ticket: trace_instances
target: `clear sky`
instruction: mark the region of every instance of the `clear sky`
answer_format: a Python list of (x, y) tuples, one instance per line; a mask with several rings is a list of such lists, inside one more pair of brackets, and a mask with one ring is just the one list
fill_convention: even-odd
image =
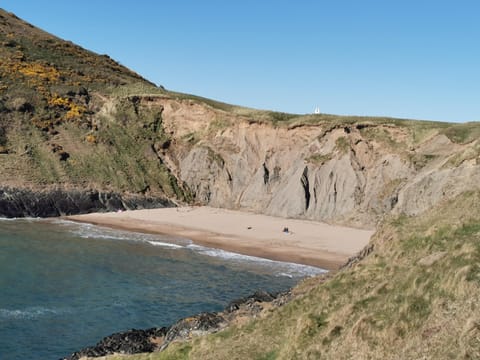
[(244, 106), (294, 113), (311, 113), (317, 105), (322, 112), (337, 114), (373, 115), (461, 122), (480, 120), (480, 0), (474, 0), (247, 0), (138, 0), (134, 1), (114, 0), (0, 0), (0, 7), (58, 36), (101, 54), (106, 54), (150, 80), (171, 90), (190, 93)]

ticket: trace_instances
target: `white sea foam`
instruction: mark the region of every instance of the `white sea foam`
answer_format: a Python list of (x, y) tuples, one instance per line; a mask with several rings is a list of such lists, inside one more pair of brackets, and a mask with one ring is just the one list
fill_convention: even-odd
[(235, 253), (219, 249), (205, 247), (199, 245), (191, 244), (186, 247), (207, 256), (217, 257), (228, 260), (233, 260), (231, 259), (237, 260), (252, 261), (271, 262), (271, 260), (261, 258), (252, 256)]
[(278, 276), (286, 277), (291, 278), (293, 278), (293, 275), (287, 273), (281, 272), (283, 273), (279, 273)]
[[(172, 237), (159, 235), (149, 234), (113, 229), (85, 223), (78, 223), (66, 220), (57, 220), (55, 223), (62, 226), (68, 227), (72, 233), (82, 238), (93, 239), (118, 240), (127, 241), (133, 241), (146, 243), (155, 246), (177, 249), (185, 247), (182, 244), (171, 242)], [(186, 244), (191, 242), (182, 239), (177, 240), (187, 243)]]
[(281, 277), (299, 277), (314, 276), (326, 272), (326, 270), (319, 268), (300, 264), (276, 261), (258, 257), (240, 254), (219, 249), (211, 248), (193, 244), (190, 240), (181, 238), (177, 239), (173, 243), (170, 236), (154, 235), (112, 229), (91, 224), (79, 223), (66, 220), (56, 220), (54, 222), (62, 226), (68, 227), (71, 232), (82, 238), (89, 238), (111, 240), (136, 241), (146, 243), (152, 246), (164, 247), (171, 249), (188, 249), (202, 255), (218, 258), (226, 260), (230, 263), (244, 264), (248, 263), (272, 272)]
[(315, 276), (327, 272), (327, 270), (311, 266), (293, 263), (271, 260), (263, 258), (240, 254), (218, 249), (209, 248), (193, 244), (185, 246), (188, 248), (203, 255), (219, 258), (233, 262), (244, 263), (252, 263), (257, 265), (274, 271), (277, 276), (282, 276), (291, 278), (296, 277)]
[(42, 307), (28, 307), (24, 309), (8, 309), (0, 308), (0, 320), (3, 319), (31, 320), (47, 316), (52, 316), (64, 314), (70, 312), (68, 309), (53, 309)]
[(184, 246), (172, 243), (168, 243), (157, 241), (146, 241), (150, 244), (154, 246), (157, 246), (171, 248), (184, 248)]

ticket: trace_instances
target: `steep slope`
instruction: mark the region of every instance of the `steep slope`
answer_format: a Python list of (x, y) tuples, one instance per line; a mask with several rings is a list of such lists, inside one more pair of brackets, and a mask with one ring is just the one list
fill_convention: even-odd
[(108, 360), (213, 359), (461, 359), (480, 359), (480, 191), (464, 193), (449, 201), (441, 201), (436, 208), (423, 213), (420, 217), (401, 215), (389, 219), (381, 226), (372, 240), (373, 251), (363, 259), (358, 259), (342, 270), (326, 279), (321, 277), (306, 280), (295, 288), (296, 297), (284, 306), (268, 307), (260, 314), (212, 335), (195, 337), (189, 341), (170, 344), (165, 352), (123, 357), (109, 356)]
[(206, 340), (196, 340), (190, 358), (206, 359), (213, 358), (244, 358), (270, 358), (287, 359), (300, 358), (345, 359), (440, 359), (455, 358), (472, 359), (480, 357), (480, 193), (469, 192), (458, 197), (453, 201), (443, 202), (435, 209), (427, 212), (420, 217), (400, 216), (386, 222), (379, 230), (372, 241), (374, 250), (367, 258), (344, 270), (323, 284), (315, 284), (316, 280), (310, 280), (300, 286), (308, 289), (304, 295), (279, 310), (266, 315), (264, 320), (252, 322), (240, 331), (233, 329), (228, 333), (219, 334)]
[[(42, 196), (50, 200), (42, 203), (47, 206), (53, 195), (44, 195), (48, 192), (60, 190), (67, 194), (71, 189), (86, 190), (119, 197), (126, 193), (152, 198), (152, 204), (161, 205), (155, 198), (185, 199), (185, 193), (158, 157), (154, 146), (163, 144), (167, 138), (161, 125), (161, 109), (151, 108), (137, 109), (135, 98), (124, 96), (137, 91), (151, 91), (161, 95), (163, 91), (105, 55), (101, 56), (64, 41), (40, 30), (10, 14), (0, 9), (0, 138), (0, 184), (4, 190), (0, 191), (0, 201), (22, 203), (15, 189), (29, 188), (34, 192), (43, 191)], [(6, 213), (15, 216), (37, 214), (29, 209), (20, 209), (17, 213)], [(112, 99), (120, 99), (113, 114), (108, 111)], [(32, 203), (37, 202), (32, 194)]]

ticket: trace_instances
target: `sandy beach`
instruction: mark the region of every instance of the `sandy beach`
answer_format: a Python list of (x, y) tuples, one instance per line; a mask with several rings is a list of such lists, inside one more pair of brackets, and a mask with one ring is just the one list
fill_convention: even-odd
[[(167, 234), (192, 240), (195, 244), (263, 258), (309, 265), (331, 270), (339, 267), (351, 256), (355, 254), (368, 243), (373, 231), (357, 229), (304, 220), (287, 219), (245, 212), (207, 207), (182, 207), (128, 211), (113, 213), (97, 213), (64, 217), (65, 219), (127, 230), (149, 233)], [(288, 228), (288, 232), (284, 232), (284, 228)]]

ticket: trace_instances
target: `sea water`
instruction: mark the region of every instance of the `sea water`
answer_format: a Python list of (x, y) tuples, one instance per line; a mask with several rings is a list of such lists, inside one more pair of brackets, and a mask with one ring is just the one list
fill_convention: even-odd
[(259, 289), (275, 292), (286, 290), (304, 277), (317, 274), (324, 270), (306, 266), (265, 260), (198, 246), (186, 239), (113, 230), (96, 226), (56, 220), (51, 221), (30, 219), (0, 220), (0, 360), (58, 359), (84, 347), (93, 345), (102, 338), (113, 333), (130, 329), (168, 326), (180, 318), (206, 311), (221, 311), (231, 300), (249, 295)]

